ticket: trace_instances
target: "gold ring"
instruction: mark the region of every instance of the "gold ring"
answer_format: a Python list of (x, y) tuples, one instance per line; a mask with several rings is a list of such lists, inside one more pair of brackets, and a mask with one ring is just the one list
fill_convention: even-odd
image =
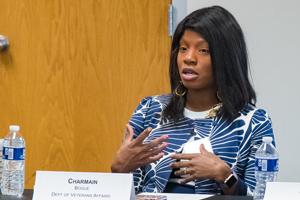
[(187, 168), (183, 168), (183, 173), (186, 174), (187, 174)]

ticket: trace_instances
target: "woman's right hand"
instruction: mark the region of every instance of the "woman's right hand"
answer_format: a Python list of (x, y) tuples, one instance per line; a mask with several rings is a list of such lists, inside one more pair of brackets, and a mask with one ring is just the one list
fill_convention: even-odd
[(133, 139), (134, 132), (131, 126), (128, 123), (126, 126), (125, 136), (122, 144), (118, 151), (114, 160), (111, 166), (111, 171), (119, 173), (127, 173), (132, 171), (138, 168), (159, 160), (164, 155), (162, 151), (167, 145), (166, 140), (168, 139), (168, 135), (164, 135), (151, 141), (148, 143), (143, 143), (144, 139), (149, 135), (152, 129), (150, 127), (144, 130), (137, 138)]

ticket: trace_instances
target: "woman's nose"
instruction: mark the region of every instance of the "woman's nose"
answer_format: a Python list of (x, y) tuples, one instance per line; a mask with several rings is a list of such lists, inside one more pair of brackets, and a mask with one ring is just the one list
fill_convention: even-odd
[(197, 59), (194, 51), (193, 50), (189, 50), (186, 54), (186, 55), (184, 59), (185, 64), (194, 65), (198, 64), (197, 63)]

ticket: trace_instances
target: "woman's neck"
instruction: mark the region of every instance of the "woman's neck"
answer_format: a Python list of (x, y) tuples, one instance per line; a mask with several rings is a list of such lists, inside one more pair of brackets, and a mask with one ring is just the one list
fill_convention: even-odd
[(194, 111), (205, 111), (210, 109), (219, 102), (217, 98), (216, 91), (214, 90), (205, 91), (201, 90), (188, 90), (187, 94), (186, 107), (188, 109)]

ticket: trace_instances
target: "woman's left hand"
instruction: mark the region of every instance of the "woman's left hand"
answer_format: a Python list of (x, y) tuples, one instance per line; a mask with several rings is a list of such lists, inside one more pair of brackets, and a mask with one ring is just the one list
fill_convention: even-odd
[(171, 167), (174, 169), (180, 169), (175, 172), (176, 175), (184, 175), (182, 183), (186, 183), (200, 178), (211, 179), (215, 180), (218, 182), (223, 182), (231, 174), (231, 170), (229, 166), (222, 160), (219, 157), (212, 153), (208, 152), (202, 143), (200, 146), (200, 153), (190, 154), (175, 154), (170, 157), (179, 161), (172, 164)]

